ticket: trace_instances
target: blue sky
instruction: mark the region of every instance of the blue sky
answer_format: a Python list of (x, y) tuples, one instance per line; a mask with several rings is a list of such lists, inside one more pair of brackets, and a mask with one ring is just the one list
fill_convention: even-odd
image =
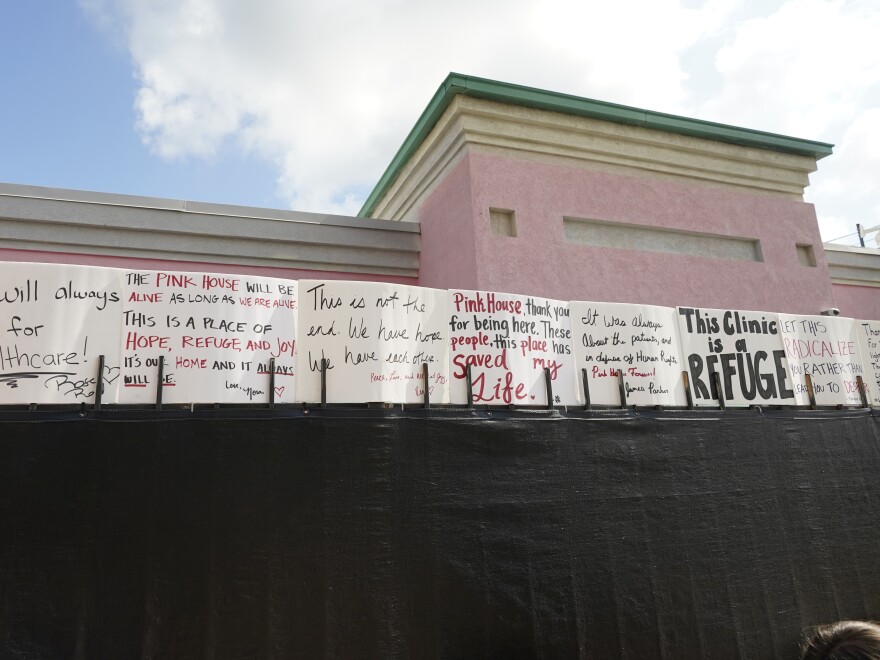
[(289, 0), (8, 0), (0, 5), (0, 181), (213, 202), (355, 214), (436, 89), (450, 71), (835, 144), (835, 155), (822, 160), (807, 192), (826, 240), (880, 223), (880, 47), (880, 5), (874, 0), (539, 0), (447, 0), (443, 3), (393, 0), (326, 0), (320, 3)]
[(276, 207), (284, 205), (276, 193), (276, 173), (270, 163), (227, 146), (209, 159), (196, 157), (168, 160), (150, 152), (136, 130), (135, 98), (137, 83), (129, 53), (102, 32), (75, 2), (11, 1), (3, 3), (0, 32), (0, 89), (4, 90), (0, 107), (0, 178), (3, 182), (246, 205)]

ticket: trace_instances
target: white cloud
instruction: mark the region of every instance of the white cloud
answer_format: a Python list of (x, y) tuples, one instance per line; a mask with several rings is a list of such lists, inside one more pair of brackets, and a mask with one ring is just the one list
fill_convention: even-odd
[(855, 232), (856, 223), (867, 225), (880, 223), (877, 213), (880, 196), (880, 180), (874, 175), (879, 165), (876, 148), (880, 145), (880, 123), (877, 114), (880, 103), (880, 51), (875, 42), (880, 30), (880, 7), (870, 2), (846, 2), (842, 0), (788, 0), (766, 15), (747, 18), (732, 30), (730, 39), (718, 50), (714, 65), (724, 80), (719, 93), (704, 101), (696, 112), (719, 121), (837, 144), (835, 154), (820, 161), (818, 173), (813, 174), (806, 198), (815, 204), (825, 241)]
[(746, 126), (790, 134), (811, 139), (830, 138), (829, 131), (851, 121), (880, 82), (880, 51), (874, 42), (880, 31), (880, 11), (870, 5), (839, 0), (789, 0), (772, 14), (748, 19), (738, 26), (734, 37), (719, 50), (715, 62), (725, 81), (722, 93), (707, 101), (701, 110), (723, 121), (735, 121)]
[[(816, 0), (746, 3), (741, 0), (624, 0), (612, 3), (589, 0), (484, 0), (478, 3), (450, 0), (442, 4), (402, 0), (299, 2), (273, 0), (79, 0), (111, 34), (121, 35), (132, 59), (139, 85), (136, 101), (141, 136), (150, 149), (164, 158), (214, 158), (224, 144), (258, 155), (277, 166), (279, 195), (295, 209), (355, 213), (445, 75), (453, 71), (820, 140), (837, 141), (850, 126), (836, 156), (821, 162), (814, 195), (821, 217), (849, 217), (876, 206), (880, 191), (868, 175), (858, 179), (862, 207), (852, 208), (853, 195), (835, 193), (877, 161), (864, 145), (875, 144), (878, 132), (864, 108), (880, 107), (880, 51), (873, 42), (880, 29), (880, 13), (870, 1)], [(707, 53), (714, 64), (695, 66), (686, 54)]]
[(863, 198), (876, 192), (880, 170), (880, 106), (863, 111), (847, 130), (839, 144), (833, 172), (816, 190), (831, 195), (839, 195), (854, 198)]
[[(880, 106), (862, 111), (848, 128), (836, 149), (836, 155), (819, 164), (823, 177), (817, 179), (810, 190), (810, 201), (815, 203), (823, 231), (823, 238), (827, 240), (854, 232), (857, 222), (865, 228), (880, 225), (880, 157)], [(839, 216), (832, 219), (827, 211), (833, 209)], [(841, 224), (840, 219), (845, 219), (845, 224)]]
[(535, 52), (540, 67), (561, 72), (556, 89), (616, 102), (640, 105), (657, 111), (685, 112), (688, 77), (681, 64), (681, 53), (696, 43), (716, 33), (733, 10), (740, 4), (740, 0), (709, 0), (697, 8), (686, 8), (677, 0), (632, 1), (600, 3), (555, 0), (534, 4), (532, 27), (535, 37)]

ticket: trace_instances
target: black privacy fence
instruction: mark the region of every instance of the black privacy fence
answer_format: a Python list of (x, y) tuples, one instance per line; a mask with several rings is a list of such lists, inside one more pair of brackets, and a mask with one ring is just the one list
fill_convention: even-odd
[(137, 410), (0, 410), (0, 658), (796, 658), (799, 639), (814, 626), (836, 620), (880, 618), (880, 435), (877, 417), (871, 410), (497, 410), (386, 408)]

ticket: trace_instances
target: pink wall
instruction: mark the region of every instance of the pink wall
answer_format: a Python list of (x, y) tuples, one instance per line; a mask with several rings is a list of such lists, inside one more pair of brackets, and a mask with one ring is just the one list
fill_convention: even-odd
[(150, 259), (42, 251), (0, 249), (0, 262), (25, 262), (69, 264), (134, 269), (244, 274), (287, 279), (317, 279), (390, 282), (414, 285), (418, 284), (416, 278), (386, 275), (253, 266), (216, 263)]
[[(750, 309), (810, 314), (835, 305), (813, 205), (716, 186), (599, 172), (487, 154), (469, 153), (423, 205), (420, 216), (422, 224), (422, 285), (475, 288), (545, 296), (565, 300), (587, 300)], [(760, 239), (765, 262), (758, 262), (578, 245), (566, 242), (561, 217), (565, 216)], [(514, 239), (491, 234), (488, 208), (514, 209), (518, 234)], [(818, 267), (802, 266), (797, 259), (796, 243), (814, 245)], [(473, 210), (466, 208), (473, 196)]]
[(471, 197), (471, 178), (469, 157), (466, 155), (446, 176), (442, 182), (423, 204), (419, 210), (421, 246), (419, 285), (428, 287), (474, 289), (477, 282), (477, 266), (476, 247), (474, 243), (473, 201)]
[(880, 320), (880, 288), (837, 284), (832, 285), (835, 301), (835, 306), (841, 310), (841, 315), (858, 319), (871, 320)]
[[(0, 261), (29, 261), (134, 268), (256, 274), (293, 279), (317, 278), (398, 282), (432, 287), (496, 290), (570, 300), (618, 301), (672, 306), (682, 305), (809, 313), (837, 305), (848, 315), (880, 319), (880, 290), (831, 285), (813, 206), (808, 204), (711, 185), (591, 171), (580, 167), (555, 165), (497, 155), (469, 152), (455, 165), (419, 209), (421, 250), (419, 278), (336, 272), (20, 250), (0, 249)], [(760, 239), (765, 262), (746, 261), (571, 244), (564, 239), (563, 216)], [(489, 208), (511, 209), (516, 213), (517, 237), (510, 238), (493, 235), (489, 223)], [(818, 267), (805, 267), (797, 261), (796, 243), (814, 245)]]

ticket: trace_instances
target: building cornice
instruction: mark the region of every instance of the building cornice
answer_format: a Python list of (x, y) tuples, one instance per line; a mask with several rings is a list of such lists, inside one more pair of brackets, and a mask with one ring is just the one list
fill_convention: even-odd
[(421, 115), (358, 214), (364, 217), (373, 216), (375, 209), (457, 96), (467, 96), (515, 106), (645, 128), (663, 132), (809, 158), (816, 161), (832, 153), (834, 145), (662, 113), (496, 81), (451, 73), (440, 86)]
[(854, 247), (828, 244), (824, 244), (824, 251), (831, 278), (833, 284), (838, 284), (873, 287), (880, 287), (880, 249)]
[(464, 153), (496, 154), (517, 159), (529, 159), (551, 164), (642, 177), (667, 178), (690, 183), (720, 185), (800, 201), (809, 182), (809, 173), (816, 169), (816, 160), (811, 157), (732, 144), (585, 117), (580, 117), (459, 95), (452, 102), (427, 137), (400, 170), (395, 180), (373, 207), (372, 216), (396, 220), (418, 221), (415, 210)]

